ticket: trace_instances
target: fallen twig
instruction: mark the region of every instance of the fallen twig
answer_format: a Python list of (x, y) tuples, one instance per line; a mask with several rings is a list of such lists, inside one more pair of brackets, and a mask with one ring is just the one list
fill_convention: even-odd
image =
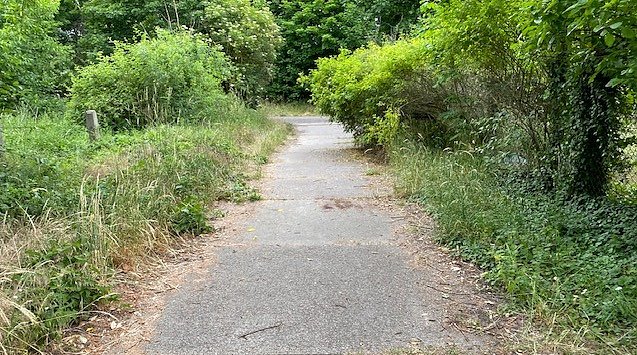
[(275, 325), (259, 329), (245, 334), (238, 337), (241, 338), (246, 339), (246, 337), (263, 331), (277, 328), (282, 326), (282, 323), (280, 323)]

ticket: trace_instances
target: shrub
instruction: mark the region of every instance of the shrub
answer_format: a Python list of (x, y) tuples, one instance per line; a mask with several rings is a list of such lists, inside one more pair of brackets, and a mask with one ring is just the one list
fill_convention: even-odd
[(364, 5), (352, 0), (307, 0), (303, 1), (281, 0), (267, 1), (279, 24), (284, 41), (277, 60), (274, 80), (269, 89), (269, 93), (275, 100), (306, 100), (308, 95), (297, 82), (299, 75), (308, 73), (310, 69), (315, 68), (315, 61), (320, 58), (339, 54), (340, 49), (347, 49), (352, 50), (365, 44), (376, 29), (374, 25), (374, 20), (365, 12)]
[[(423, 40), (417, 39), (400, 41), (382, 46), (371, 44), (354, 52), (343, 51), (337, 57), (320, 59), (317, 63), (317, 69), (302, 79), (312, 93), (312, 102), (323, 112), (344, 125), (345, 129), (353, 133), (360, 143), (371, 145), (381, 143), (379, 139), (382, 135), (384, 143), (388, 140), (385, 134), (379, 135), (379, 130), (390, 127), (395, 130), (393, 125), (387, 125), (389, 117), (401, 117), (403, 125), (415, 120), (422, 128), (426, 122), (435, 126), (444, 126), (448, 124), (440, 120), (441, 114), (448, 110), (443, 88), (435, 85), (428, 62), (429, 54)], [(446, 134), (445, 130), (430, 130), (429, 133), (436, 137), (442, 133)], [(435, 137), (429, 137), (431, 141), (436, 141)], [(442, 141), (448, 141), (447, 136)]]
[(217, 49), (210, 46), (200, 37), (188, 32), (172, 33), (158, 29), (157, 38), (151, 40), (144, 36), (138, 44), (118, 44), (113, 55), (101, 59), (99, 63), (84, 67), (73, 80), (68, 114), (79, 120), (85, 110), (93, 109), (99, 113), (102, 124), (117, 130), (142, 127), (152, 124), (171, 123), (183, 121), (199, 121), (220, 114), (229, 104), (229, 98), (221, 91), (221, 82), (228, 77), (230, 68), (225, 58)]

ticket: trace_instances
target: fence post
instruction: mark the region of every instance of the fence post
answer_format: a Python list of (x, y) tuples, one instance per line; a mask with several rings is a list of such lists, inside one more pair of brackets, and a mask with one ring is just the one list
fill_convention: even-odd
[(98, 137), (100, 136), (99, 129), (99, 124), (96, 111), (94, 110), (89, 110), (87, 111), (86, 112), (86, 127), (89, 134), (89, 137), (90, 141), (95, 141), (100, 138)]

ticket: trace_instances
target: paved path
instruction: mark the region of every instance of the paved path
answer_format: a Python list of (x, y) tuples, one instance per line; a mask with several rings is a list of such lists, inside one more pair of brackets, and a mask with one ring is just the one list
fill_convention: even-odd
[(235, 237), (236, 244), (220, 248), (217, 261), (205, 280), (185, 287), (170, 300), (146, 351), (150, 354), (330, 354), (352, 352), (379, 352), (390, 349), (406, 348), (414, 344), (439, 346), (452, 343), (465, 347), (480, 346), (480, 339), (445, 329), (440, 294), (423, 287), (427, 277), (410, 266), (408, 253), (395, 244), (392, 217), (368, 202), (383, 191), (375, 191), (365, 177), (366, 167), (351, 156), (351, 137), (343, 133), (340, 125), (330, 124), (323, 118), (290, 118), (300, 132), (297, 140), (276, 157), (264, 190), (264, 200), (259, 202), (254, 214), (241, 225), (242, 234)]

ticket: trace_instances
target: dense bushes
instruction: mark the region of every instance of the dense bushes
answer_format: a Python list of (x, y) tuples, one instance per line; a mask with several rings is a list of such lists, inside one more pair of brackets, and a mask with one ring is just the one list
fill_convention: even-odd
[[(352, 52), (344, 51), (337, 57), (320, 59), (317, 63), (319, 68), (301, 80), (308, 85), (312, 93), (313, 103), (325, 113), (341, 123), (358, 138), (361, 143), (374, 145), (391, 139), (390, 132), (383, 132), (392, 115), (407, 119), (415, 120), (427, 125), (443, 127), (447, 123), (440, 121), (440, 115), (447, 110), (446, 98), (441, 87), (437, 86), (431, 73), (429, 62), (430, 56), (422, 39), (413, 39), (382, 46), (372, 44)], [(450, 137), (439, 134), (446, 129), (436, 129), (430, 131), (433, 140), (446, 140)]]
[[(484, 129), (486, 119), (498, 121), (500, 117), (507, 117), (504, 132), (518, 131), (519, 144), (504, 148), (524, 158), (529, 168), (545, 171), (551, 185), (570, 195), (586, 194), (593, 196), (603, 195), (612, 176), (621, 169), (622, 121), (631, 108), (632, 88), (628, 75), (632, 70), (631, 52), (637, 41), (630, 30), (619, 32), (632, 8), (628, 1), (615, 9), (605, 9), (600, 5), (574, 6), (554, 17), (551, 6), (520, 1), (456, 1), (426, 5), (427, 16), (416, 39), (406, 39), (381, 47), (373, 46), (318, 62), (318, 67), (307, 79), (316, 104), (368, 143), (365, 132), (370, 132), (370, 121), (396, 109), (407, 123), (429, 117), (425, 132), (432, 128), (447, 139), (431, 139), (432, 144), (480, 146), (487, 141), (507, 139), (497, 129), (489, 135)], [(575, 14), (583, 11), (600, 12), (600, 18), (581, 20)], [(529, 15), (529, 6), (535, 9), (535, 17)], [(619, 22), (610, 24), (609, 17), (617, 18)], [(569, 25), (578, 30), (564, 31)], [(554, 41), (561, 41), (558, 49)], [(409, 57), (408, 53), (421, 53)]]
[(221, 81), (229, 76), (230, 65), (218, 50), (206, 44), (202, 38), (187, 32), (171, 33), (159, 30), (157, 39), (144, 38), (137, 44), (119, 44), (111, 56), (102, 58), (99, 63), (82, 68), (73, 82), (69, 113), (80, 120), (83, 111), (91, 109), (96, 110), (101, 117), (103, 124), (115, 129), (142, 127), (153, 124), (201, 120), (219, 114), (229, 103), (221, 88)]
[(338, 54), (341, 49), (353, 50), (372, 40), (381, 41), (387, 37), (396, 38), (414, 24), (419, 14), (420, 0), (391, 0), (377, 1), (347, 0), (270, 0), (269, 5), (280, 27), (284, 42), (277, 60), (274, 80), (269, 89), (270, 97), (276, 100), (307, 100), (307, 94), (297, 82), (299, 75), (307, 74), (310, 69), (315, 68), (315, 61), (320, 58)]

